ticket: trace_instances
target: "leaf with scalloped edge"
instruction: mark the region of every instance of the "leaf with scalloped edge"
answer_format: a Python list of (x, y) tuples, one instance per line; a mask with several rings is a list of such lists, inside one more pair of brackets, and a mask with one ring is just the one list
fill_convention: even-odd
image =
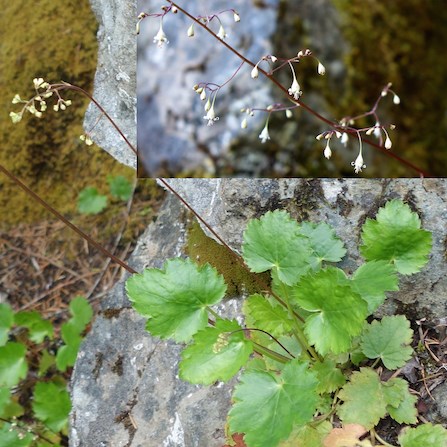
[(332, 429), (332, 424), (328, 421), (323, 421), (315, 426), (307, 424), (308, 425), (303, 425), (293, 428), (292, 432), (288, 439), (279, 443), (278, 447), (322, 447), (323, 440)]
[(382, 382), (384, 397), (387, 403), (387, 411), (393, 419), (399, 423), (413, 424), (417, 423), (417, 411), (416, 407), (417, 397), (409, 393), (408, 382), (400, 378), (393, 378), (388, 381), (383, 383)]
[(0, 428), (0, 447), (30, 447), (33, 443), (33, 433), (24, 433), (20, 430), (16, 430), (12, 424), (5, 422)]
[(360, 424), (368, 430), (374, 427), (387, 413), (387, 403), (384, 396), (380, 379), (376, 372), (369, 368), (361, 368), (360, 371), (356, 371), (351, 375), (350, 380), (340, 391), (338, 397), (344, 403), (337, 409), (337, 414), (344, 423)]
[(431, 232), (421, 229), (421, 222), (419, 216), (411, 210), (408, 205), (396, 199), (389, 202), (383, 207), (379, 209), (375, 221), (368, 218), (362, 228), (362, 239), (363, 243), (360, 247), (361, 253), (366, 260), (385, 260), (393, 263), (399, 273), (407, 275), (418, 272), (427, 263), (432, 244)]
[(2, 385), (11, 387), (16, 385), (27, 376), (28, 366), (26, 359), (26, 348), (23, 344), (14, 342), (9, 342), (0, 348), (0, 386)]
[(300, 226), (286, 211), (277, 210), (272, 212), (268, 212), (259, 219), (254, 219), (249, 222), (244, 233), (243, 256), (251, 271), (259, 273), (272, 269), (277, 271), (279, 279), (285, 283), (291, 285), (297, 282), (299, 278), (311, 268), (310, 261), (312, 250), (309, 239), (300, 234)]
[(387, 369), (393, 370), (403, 366), (411, 357), (413, 350), (410, 345), (413, 336), (413, 332), (410, 327), (410, 322), (402, 315), (383, 317), (381, 321), (374, 320), (371, 324), (366, 325), (361, 337), (361, 347), (363, 352), (368, 358), (373, 359), (380, 358)]
[(404, 428), (398, 437), (399, 442), (401, 447), (447, 447), (447, 430), (441, 425), (434, 425), (430, 423), (427, 423), (414, 428), (410, 427)]
[(304, 329), (306, 335), (311, 344), (315, 345), (316, 350), (323, 355), (330, 353), (335, 354), (345, 352), (350, 348), (352, 338), (361, 332), (367, 313), (367, 304), (356, 292), (352, 290), (350, 282), (341, 269), (330, 267), (302, 277), (299, 283), (294, 286), (294, 292), (291, 298), (292, 304), (296, 304), (312, 314), (306, 318)]
[(126, 281), (126, 290), (133, 307), (137, 312), (148, 319), (146, 327), (151, 334), (163, 338), (171, 338), (178, 342), (188, 342), (194, 334), (208, 325), (208, 312), (207, 307), (219, 303), (225, 295), (226, 287), (223, 277), (212, 267), (208, 264), (199, 266), (188, 259), (177, 258), (166, 261), (162, 269), (153, 268), (144, 270), (142, 274), (135, 274)]
[(240, 325), (234, 320), (217, 319), (214, 327), (208, 327), (196, 333), (193, 337), (193, 342), (184, 349), (181, 355), (182, 357), (179, 368), (179, 372), (180, 378), (191, 383), (202, 384), (211, 384), (219, 380), (226, 381), (233, 377), (248, 360), (253, 350), (253, 346), (251, 341), (245, 337)]
[(321, 393), (330, 393), (337, 390), (341, 387), (346, 383), (346, 379), (344, 375), (340, 369), (336, 367), (335, 361), (329, 359), (325, 359), (321, 362), (317, 362), (314, 364), (313, 369), (318, 375), (319, 385), (317, 390)]
[(15, 318), (15, 325), (20, 326), (27, 328), (29, 335), (29, 339), (35, 343), (42, 343), (46, 336), (47, 337), (52, 340), (53, 336), (53, 327), (50, 321), (44, 320), (39, 312), (35, 311), (24, 311), (16, 313)]
[(280, 374), (251, 370), (243, 373), (239, 383), (235, 388), (233, 395), (234, 404), (229, 413), (229, 425), (231, 433), (245, 433), (244, 440), (248, 447), (270, 447), (275, 446), (282, 440), (286, 440), (291, 433), (294, 425), (303, 425), (312, 420), (318, 402), (319, 396), (316, 390), (318, 383), (315, 373), (309, 370), (307, 362), (303, 362), (296, 359), (286, 365)]
[(293, 322), (290, 318), (286, 309), (272, 299), (263, 296), (259, 294), (255, 294), (248, 297), (244, 302), (243, 307), (243, 311), (246, 317), (248, 316), (251, 322), (250, 324), (259, 329), (262, 329), (277, 337), (290, 332), (292, 327)]
[(360, 266), (355, 272), (351, 279), (352, 287), (368, 304), (368, 311), (371, 315), (385, 301), (386, 297), (385, 292), (390, 291), (395, 291), (399, 290), (398, 283), (398, 279), (395, 267), (387, 261), (370, 261)]
[(301, 224), (300, 233), (308, 237), (313, 251), (313, 258), (315, 258), (315, 267), (319, 267), (323, 261), (332, 262), (339, 262), (345, 256), (346, 252), (342, 241), (337, 236), (333, 228), (326, 223), (323, 222), (318, 224), (309, 222), (302, 222)]

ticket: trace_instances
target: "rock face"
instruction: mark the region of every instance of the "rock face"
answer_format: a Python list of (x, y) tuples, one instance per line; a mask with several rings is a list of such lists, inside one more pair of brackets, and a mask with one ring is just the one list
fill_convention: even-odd
[[(93, 96), (114, 120), (134, 147), (136, 146), (136, 41), (135, 26), (137, 13), (135, 0), (90, 0), (91, 6), (96, 16), (99, 26), (97, 37), (99, 45), (97, 69), (95, 77)], [(129, 147), (111, 124), (104, 116), (100, 119), (101, 113), (95, 105), (91, 103), (85, 115), (84, 127), (87, 132), (91, 132), (91, 136), (94, 142), (120, 162), (131, 167), (136, 167), (136, 155)]]
[[(103, 446), (188, 447), (221, 447), (224, 442), (225, 419), (230, 404), (231, 384), (200, 387), (181, 382), (177, 376), (180, 347), (153, 339), (144, 331), (144, 322), (130, 307), (124, 292), (124, 282), (120, 282), (102, 304), (102, 309), (81, 349), (72, 380), (73, 411), (70, 438), (71, 447)], [(379, 313), (403, 313), (413, 321), (424, 318), (436, 324), (439, 318), (447, 315), (447, 264), (445, 260), (445, 242), (447, 238), (447, 182), (443, 180), (251, 180), (228, 179), (202, 180), (197, 179), (181, 180), (172, 179), (168, 183), (185, 198), (232, 248), (239, 250), (243, 231), (249, 219), (278, 208), (286, 209), (298, 220), (324, 221), (331, 224), (348, 249), (347, 257), (340, 265), (349, 273), (362, 261), (358, 249), (361, 226), (367, 217), (374, 217), (379, 207), (392, 198), (404, 199), (422, 220), (422, 227), (433, 232), (433, 247), (429, 262), (422, 272), (401, 280), (401, 290), (392, 294)], [(184, 255), (187, 215), (171, 195), (167, 200), (156, 223), (152, 224), (140, 241), (130, 263), (138, 271), (149, 265), (159, 267), (168, 258)], [(221, 310), (233, 314), (239, 307), (230, 299)], [(442, 402), (438, 402), (437, 418), (446, 412)]]

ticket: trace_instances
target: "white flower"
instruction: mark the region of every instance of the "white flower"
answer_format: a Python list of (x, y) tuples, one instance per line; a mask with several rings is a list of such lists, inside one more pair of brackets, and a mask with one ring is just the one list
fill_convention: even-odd
[(262, 131), (259, 136), (259, 139), (260, 137), (262, 143), (266, 143), (267, 140), (271, 140), (270, 139), (268, 128), (268, 123), (267, 121)]
[(189, 37), (193, 37), (194, 35), (194, 24), (191, 24), (187, 31), (187, 36)]
[(349, 137), (347, 132), (344, 132), (342, 136), (340, 142), (341, 140), (341, 142), (346, 148), (347, 142), (348, 144)]
[(12, 102), (14, 104), (16, 104), (22, 101), (19, 95), (20, 94), (16, 94), (13, 99)]
[(222, 40), (224, 40), (227, 36), (227, 32), (226, 34), (225, 30), (221, 24), (218, 32), (217, 34), (217, 38), (218, 37)]
[(214, 109), (214, 102), (208, 111), (206, 115), (202, 118), (209, 121), (208, 122), (207, 125), (209, 126), (213, 125), (215, 121), (219, 120), (219, 117), (216, 117)]
[(271, 54), (270, 58), (273, 63), (274, 63), (278, 60), (276, 56), (272, 55)]
[(393, 103), (397, 105), (398, 104), (400, 104), (400, 97), (398, 95), (394, 94), (393, 101)]
[(241, 123), (241, 127), (242, 129), (246, 129), (248, 125), (247, 118), (244, 118)]
[(34, 86), (37, 90), (44, 82), (44, 79), (42, 78), (34, 78), (33, 81)]
[(332, 152), (330, 148), (330, 139), (328, 139), (327, 142), (326, 146), (324, 150), (324, 156), (328, 159), (330, 159)]
[(354, 170), (356, 174), (362, 171), (362, 169), (366, 168), (366, 166), (364, 163), (364, 162), (361, 151), (358, 156), (354, 162), (351, 162), (351, 165), (354, 166)]
[(320, 63), (319, 61), (317, 70), (319, 75), (324, 75), (325, 73), (325, 68), (321, 62)]
[(384, 147), (389, 150), (392, 146), (392, 142), (388, 135), (387, 136), (387, 137), (384, 144)]
[(10, 112), (9, 115), (13, 123), (17, 123), (21, 121), (22, 117), (22, 113)]
[(200, 94), (200, 98), (203, 102), (206, 98), (206, 91), (202, 89), (201, 93)]
[(153, 42), (157, 44), (159, 48), (164, 47), (162, 46), (166, 43), (167, 45), (169, 42), (163, 30), (162, 22), (160, 22), (160, 27), (158, 33), (154, 36), (153, 41)]
[(379, 121), (378, 120), (375, 124), (374, 131), (373, 130), (374, 136), (378, 139), (382, 138), (381, 137), (381, 126)]
[(259, 71), (256, 64), (255, 66), (252, 70), (251, 72), (251, 76), (253, 79), (258, 78), (259, 74)]
[(235, 22), (240, 22), (241, 19), (239, 15), (236, 11), (234, 11), (233, 16)]
[(293, 114), (291, 110), (290, 109), (287, 109), (285, 110), (286, 118), (290, 119), (291, 117), (292, 119)]
[(300, 90), (300, 86), (295, 76), (294, 77), (291, 87), (288, 89), (288, 93), (292, 96), (293, 96), (295, 100), (298, 100), (301, 95), (302, 95), (302, 91)]

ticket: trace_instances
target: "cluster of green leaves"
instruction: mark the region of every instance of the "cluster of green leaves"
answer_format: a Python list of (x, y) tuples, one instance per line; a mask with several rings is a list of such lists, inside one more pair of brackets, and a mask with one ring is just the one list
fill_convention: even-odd
[[(78, 200), (78, 211), (83, 214), (98, 214), (104, 210), (107, 206), (108, 201), (108, 197), (99, 193), (96, 187), (86, 187), (79, 193)], [(113, 177), (109, 176), (107, 179), (109, 186), (110, 194), (115, 198), (122, 201), (127, 201), (132, 196), (133, 190), (132, 184), (123, 176), (117, 176)]]
[[(422, 229), (419, 217), (403, 202), (394, 199), (380, 209), (375, 219), (367, 219), (362, 228), (360, 252), (366, 261), (350, 276), (332, 264), (341, 261), (347, 251), (328, 223), (298, 223), (285, 211), (268, 212), (261, 218), (250, 221), (244, 234), (243, 258), (252, 272), (272, 272), (270, 293), (250, 295), (243, 304), (245, 327), (236, 321), (221, 318), (212, 307), (224, 299), (226, 288), (223, 278), (208, 264), (198, 266), (188, 259), (169, 259), (161, 269), (148, 269), (129, 278), (126, 285), (128, 295), (135, 309), (148, 320), (146, 327), (150, 334), (188, 344), (182, 352), (179, 373), (181, 378), (192, 383), (205, 384), (228, 380), (244, 367), (233, 395), (233, 406), (229, 413), (230, 433), (245, 433), (244, 439), (248, 447), (285, 447), (356, 446), (360, 438), (348, 433), (352, 443), (329, 441), (339, 436), (330, 422), (335, 414), (343, 425), (343, 437), (350, 426), (360, 427), (364, 434), (375, 427), (382, 418), (389, 416), (401, 424), (417, 424), (416, 399), (403, 378), (395, 377), (387, 381), (382, 379), (375, 366), (390, 370), (401, 368), (412, 357), (410, 322), (403, 316), (387, 316), (379, 321), (370, 317), (386, 299), (386, 292), (398, 290), (399, 276), (419, 272), (427, 262), (432, 242), (430, 233)], [(421, 426), (407, 428), (399, 437), (401, 447), (438, 447), (447, 445), (447, 431), (440, 426)], [(370, 441), (362, 441), (366, 447)]]
[[(79, 296), (71, 300), (70, 307), (71, 318), (61, 326), (62, 345), (55, 337), (52, 324), (35, 311), (14, 312), (8, 304), (0, 304), (0, 447), (45, 447), (51, 445), (58, 445), (62, 435), (66, 435), (68, 418), (71, 407), (70, 399), (67, 387), (65, 371), (74, 364), (83, 334), (93, 315), (91, 306), (83, 297)], [(28, 406), (32, 396), (32, 405)]]

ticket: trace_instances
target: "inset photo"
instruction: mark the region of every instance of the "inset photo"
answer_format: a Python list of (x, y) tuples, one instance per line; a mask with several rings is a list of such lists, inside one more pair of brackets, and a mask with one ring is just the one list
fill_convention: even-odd
[(412, 1), (372, 2), (366, 9), (363, 1), (330, 0), (290, 2), (279, 1), (203, 0), (193, 1), (139, 0), (136, 20), (137, 48), (137, 132), (139, 177), (245, 177), (251, 178), (304, 177), (421, 177), (444, 176), (447, 162), (447, 123), (444, 117), (447, 99), (440, 94), (446, 87), (447, 62), (440, 58), (447, 35), (447, 13), (439, 2)]

